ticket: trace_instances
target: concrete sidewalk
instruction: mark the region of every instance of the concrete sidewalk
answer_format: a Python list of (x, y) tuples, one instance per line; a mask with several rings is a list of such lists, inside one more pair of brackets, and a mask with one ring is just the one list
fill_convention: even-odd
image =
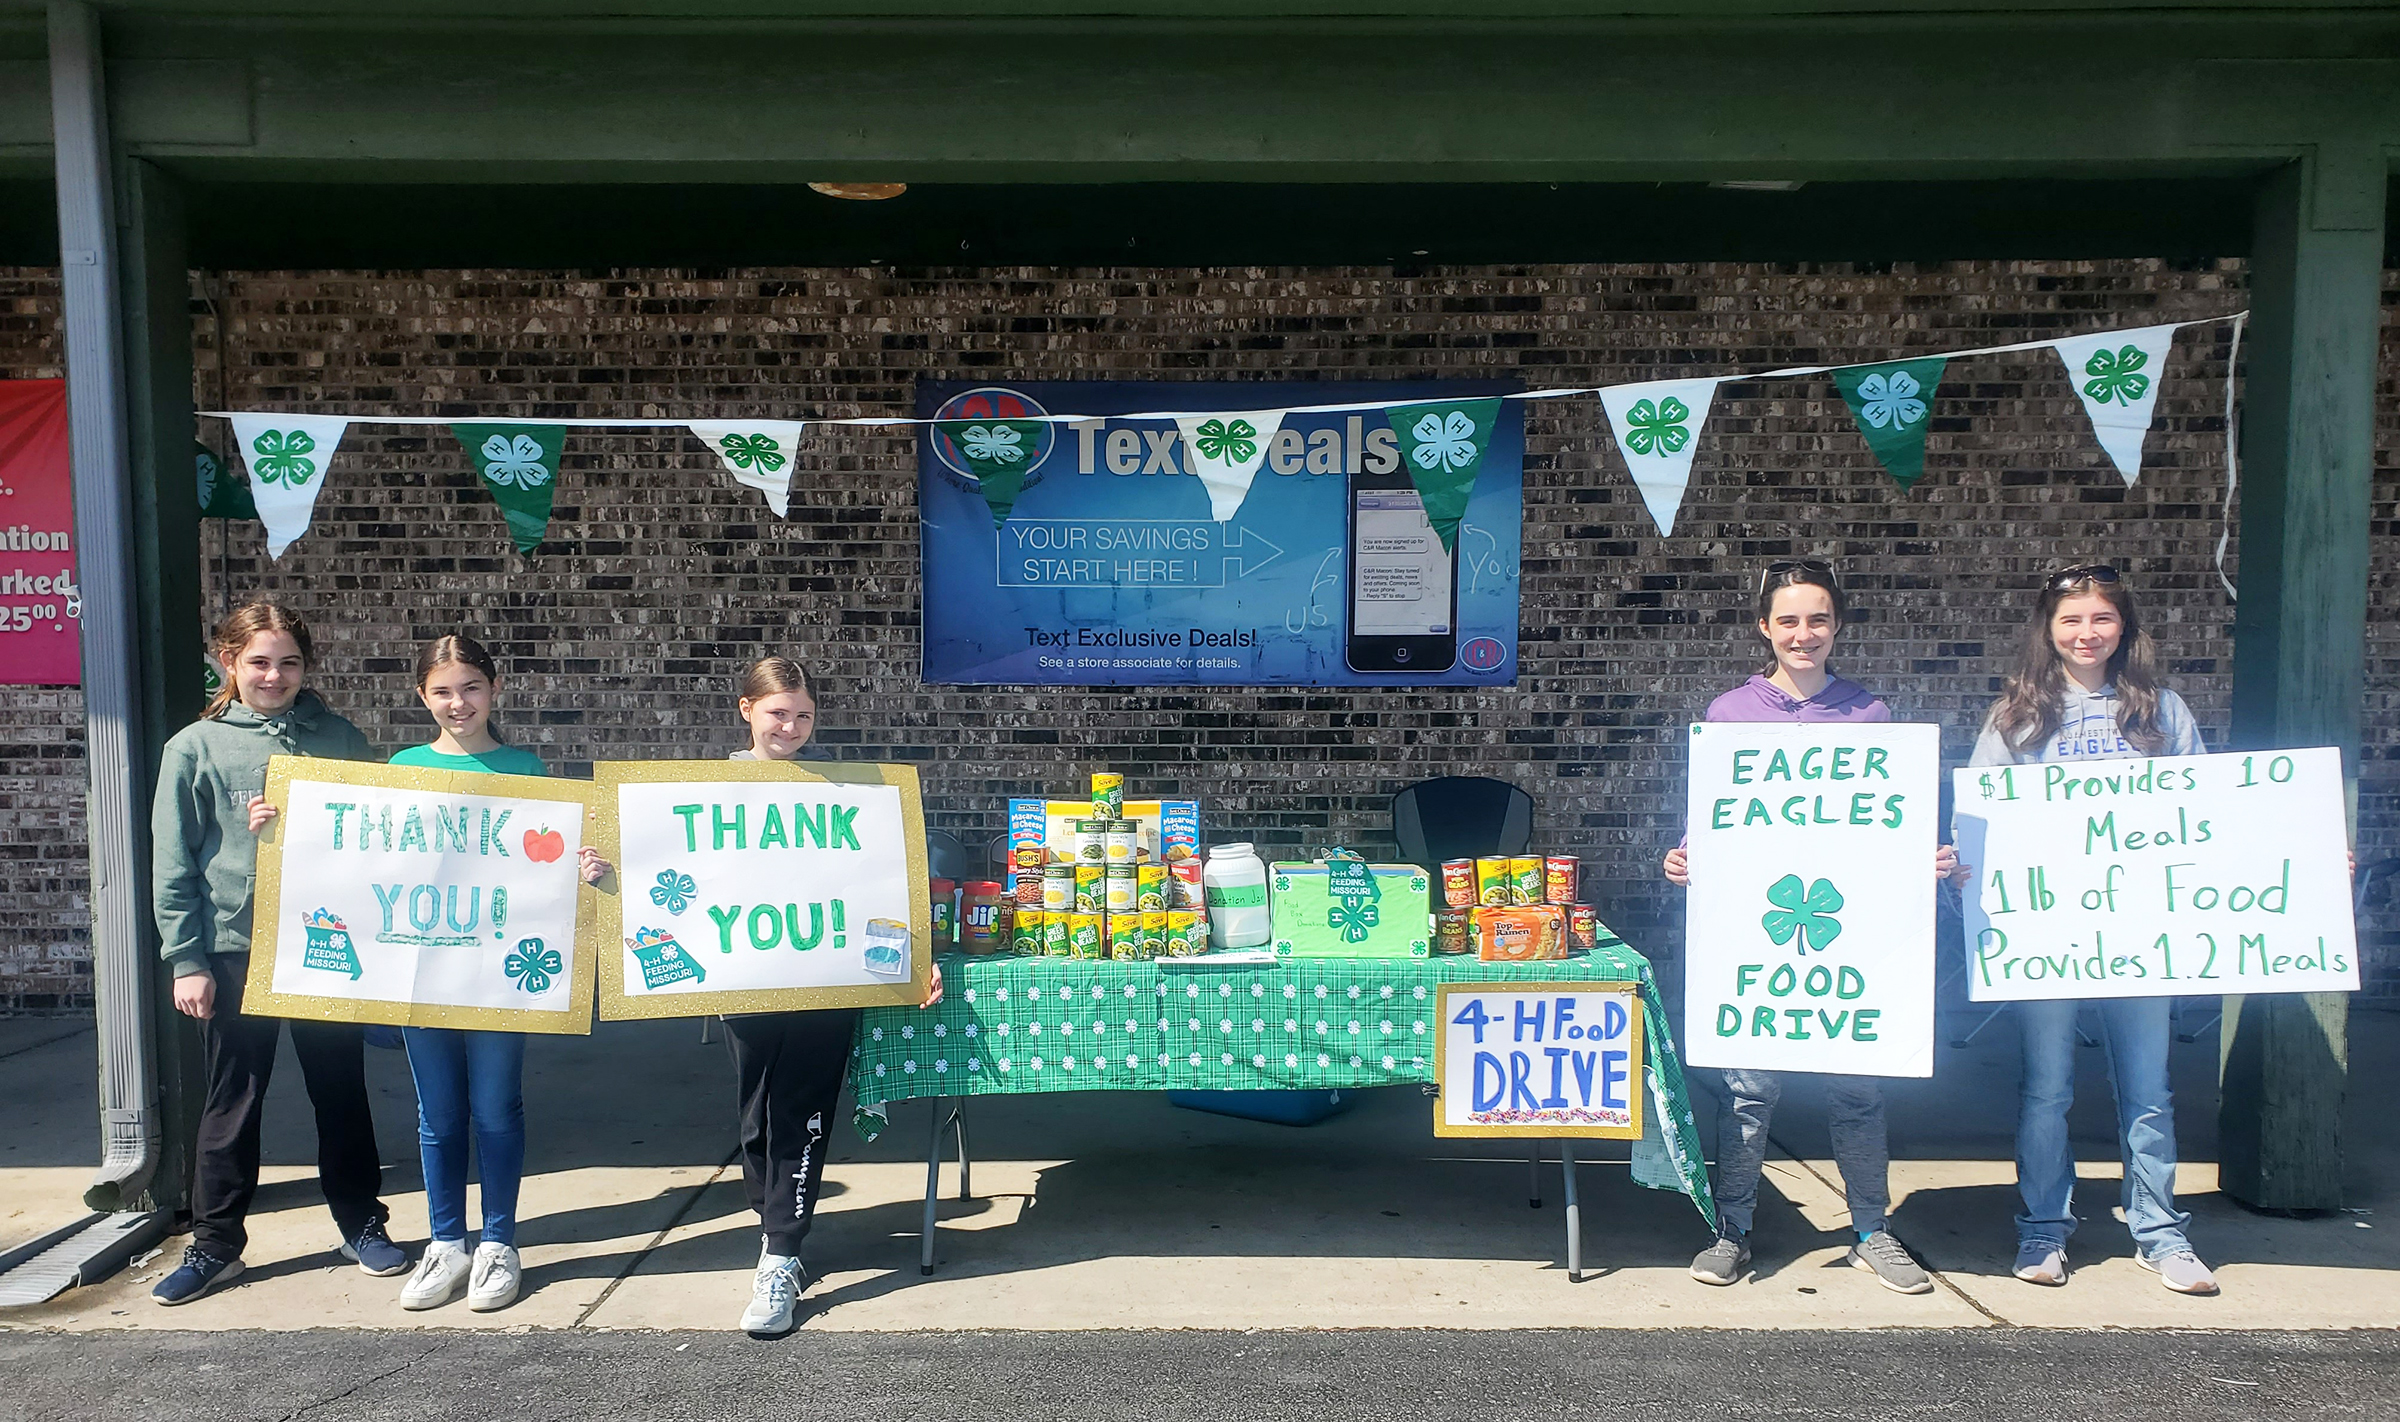
[[(1180, 1111), (1153, 1095), (1104, 1093), (978, 1100), (970, 1110), (976, 1199), (944, 1201), (940, 1271), (917, 1273), (927, 1108), (907, 1102), (877, 1143), (839, 1135), (811, 1251), (806, 1327), (833, 1330), (1166, 1328), (1991, 1327), (2349, 1328), (2400, 1325), (2400, 1226), (2377, 1215), (2400, 1165), (2400, 1140), (2376, 1089), (2400, 1064), (2400, 1016), (2365, 1012), (2353, 1017), (2350, 1212), (2306, 1221), (2254, 1216), (2214, 1192), (2214, 1035), (2177, 1049), (2183, 1204), (2227, 1291), (2217, 1300), (2174, 1297), (2135, 1265), (2113, 1209), (2118, 1168), (2100, 1051), (2087, 1051), (2075, 1122), (2085, 1181), (2072, 1284), (2046, 1291), (2010, 1279), (2015, 1036), (2004, 1019), (1963, 1052), (1945, 1048), (1934, 1080), (1891, 1084), (1895, 1227), (1940, 1280), (1931, 1296), (1898, 1297), (1841, 1263), (1849, 1236), (1818, 1094), (1795, 1082), (1781, 1111), (1757, 1229), (1758, 1274), (1738, 1288), (1709, 1289), (1684, 1274), (1708, 1232), (1687, 1201), (1632, 1185), (1617, 1159), (1583, 1168), (1587, 1279), (1567, 1282), (1556, 1163), (1544, 1170), (1544, 1209), (1528, 1210), (1523, 1155), (1430, 1137), (1427, 1104), (1414, 1090), (1370, 1093), (1352, 1114), (1299, 1131)], [(648, 1329), (731, 1327), (744, 1301), (758, 1240), (730, 1157), (734, 1117), (730, 1062), (691, 1022), (604, 1024), (592, 1038), (535, 1039), (527, 1059), (531, 1148), (519, 1240), (528, 1266), (527, 1296), (505, 1313), (402, 1312), (396, 1279), (371, 1279), (339, 1261), (314, 1179), (308, 1107), (288, 1051), (271, 1099), (266, 1172), (242, 1284), (193, 1306), (166, 1311), (145, 1298), (181, 1246), (96, 1287), (0, 1316), (0, 1329), (427, 1327)], [(89, 1025), (0, 1021), (0, 1244), (74, 1217), (97, 1150)], [(399, 1052), (369, 1052), (394, 1235), (413, 1248), (426, 1236), (408, 1076)], [(1714, 1106), (1702, 1096), (1702, 1130), (1713, 1141)]]

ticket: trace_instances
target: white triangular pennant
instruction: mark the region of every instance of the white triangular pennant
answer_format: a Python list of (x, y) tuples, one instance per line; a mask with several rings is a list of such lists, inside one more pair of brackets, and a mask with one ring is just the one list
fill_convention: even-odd
[(1690, 478), (1694, 454), (1718, 381), (1714, 379), (1653, 382), (1606, 388), (1599, 391), (1621, 454), (1661, 535), (1670, 534)]
[(789, 492), (797, 449), (806, 427), (804, 422), (761, 420), (753, 421), (695, 422), (687, 426), (717, 457), (737, 482), (760, 491), (778, 517), (788, 517)]
[(1241, 507), (1262, 462), (1286, 415), (1282, 410), (1176, 416), (1183, 443), (1185, 468), (1201, 480), (1209, 495), (1212, 518), (1221, 523), (1230, 521)]
[(2100, 442), (2129, 488), (2136, 482), (2140, 468), (2143, 442), (2151, 423), (2176, 325), (2162, 325), (2067, 339), (2053, 343)]
[(249, 471), (254, 504), (265, 530), (269, 557), (276, 559), (309, 528), (319, 491), (348, 422), (340, 417), (264, 414), (230, 415), (236, 442)]

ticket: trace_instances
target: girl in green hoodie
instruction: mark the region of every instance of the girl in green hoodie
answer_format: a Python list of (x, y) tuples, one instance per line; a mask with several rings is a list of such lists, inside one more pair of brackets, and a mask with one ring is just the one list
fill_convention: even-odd
[[(314, 658), (309, 632), (300, 617), (270, 602), (250, 602), (229, 615), (212, 634), (211, 651), (226, 673), (226, 682), (197, 720), (166, 745), (153, 810), (154, 909), (164, 957), (174, 970), (174, 1005), (199, 1023), (208, 1091), (197, 1134), (192, 1239), (182, 1262), (152, 1293), (161, 1305), (185, 1304), (233, 1280), (242, 1270), (246, 1214), (258, 1187), (261, 1118), (283, 1022), (241, 1011), (249, 961), (258, 829), (272, 813), (263, 797), (267, 760), (278, 754), (370, 761), (378, 757), (361, 732), (303, 685)], [(370, 1102), (364, 1079), (363, 1030), (355, 1025), (293, 1020), (290, 1031), (316, 1117), (321, 1187), (340, 1232), (342, 1253), (372, 1275), (395, 1275), (407, 1267), (406, 1255), (388, 1239)]]

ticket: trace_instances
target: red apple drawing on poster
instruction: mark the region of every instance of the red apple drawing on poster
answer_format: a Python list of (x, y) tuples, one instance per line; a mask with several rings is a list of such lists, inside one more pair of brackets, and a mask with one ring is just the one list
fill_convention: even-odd
[(523, 839), (524, 852), (528, 860), (538, 863), (548, 863), (558, 861), (563, 855), (565, 846), (563, 834), (545, 828), (538, 830), (527, 830)]

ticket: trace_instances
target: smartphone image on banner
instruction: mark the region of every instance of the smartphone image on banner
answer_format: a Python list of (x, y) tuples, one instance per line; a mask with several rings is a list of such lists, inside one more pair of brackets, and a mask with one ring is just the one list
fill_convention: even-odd
[(1349, 542), (1345, 661), (1354, 672), (1441, 673), (1454, 667), (1458, 645), (1456, 621), (1456, 549), (1445, 550), (1425, 514), (1422, 498), (1404, 472), (1396, 469), (1387, 474), (1359, 473), (1350, 477)]

